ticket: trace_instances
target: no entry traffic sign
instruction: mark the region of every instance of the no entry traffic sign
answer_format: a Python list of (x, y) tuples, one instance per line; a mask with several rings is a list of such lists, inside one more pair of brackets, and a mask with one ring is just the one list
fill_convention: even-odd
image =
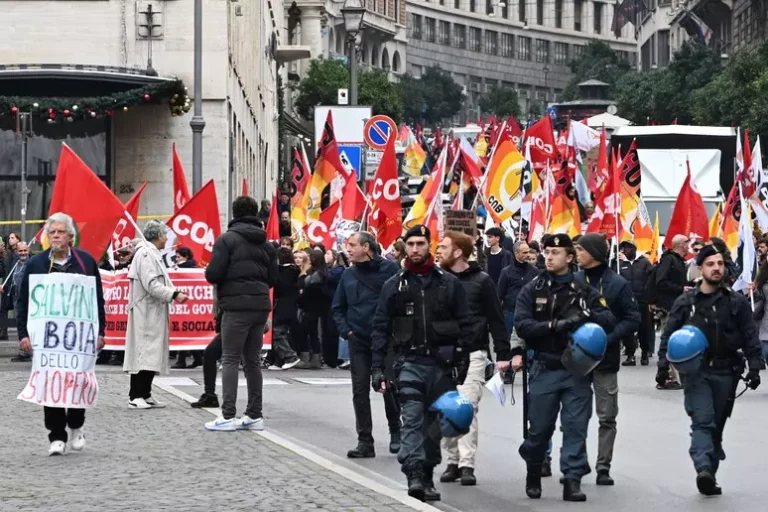
[(364, 129), (364, 139), (367, 145), (374, 149), (383, 150), (390, 136), (396, 136), (397, 132), (397, 127), (394, 121), (387, 116), (381, 115), (375, 115), (366, 122)]

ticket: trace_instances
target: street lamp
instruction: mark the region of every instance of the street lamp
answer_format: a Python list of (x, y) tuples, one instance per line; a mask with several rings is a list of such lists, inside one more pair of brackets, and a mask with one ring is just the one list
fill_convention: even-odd
[(345, 28), (349, 42), (349, 49), (350, 53), (349, 57), (350, 81), (350, 105), (357, 106), (358, 99), (357, 52), (357, 36), (361, 32), (364, 15), (366, 10), (361, 0), (346, 0), (344, 6), (340, 9), (344, 19)]
[(548, 77), (550, 70), (549, 68), (546, 64), (543, 68), (544, 75), (545, 81), (545, 108), (547, 107), (548, 99)]
[(203, 21), (203, 4), (202, 0), (194, 0), (194, 68), (193, 72), (194, 76), (194, 105), (193, 116), (190, 122), (190, 125), (193, 132), (193, 193), (197, 193), (202, 186), (202, 156), (203, 132), (205, 125), (202, 110), (202, 43)]

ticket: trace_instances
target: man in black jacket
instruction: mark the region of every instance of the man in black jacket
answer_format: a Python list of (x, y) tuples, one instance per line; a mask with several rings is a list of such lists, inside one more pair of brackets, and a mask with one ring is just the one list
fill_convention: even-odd
[(447, 438), (442, 440), (442, 447), (447, 453), (447, 467), (441, 478), (441, 482), (452, 482), (460, 478), (462, 485), (476, 485), (476, 478), (474, 474), (475, 458), (478, 442), (478, 432), (477, 417), (478, 406), (483, 394), (485, 382), (485, 368), (488, 361), (489, 347), (489, 330), (493, 336), (497, 361), (507, 361), (511, 360), (509, 343), (503, 313), (492, 281), (476, 262), (467, 262), (473, 251), (471, 236), (454, 231), (446, 231), (444, 239), (437, 245), (437, 257), (441, 268), (456, 276), (464, 288), (469, 316), (475, 325), (475, 329), (471, 347), (468, 373), (464, 383), (457, 387), (458, 391), (470, 401), (475, 409), (475, 414), (469, 432), (459, 438)]
[[(347, 248), (352, 267), (345, 270), (337, 287), (333, 300), (332, 313), (339, 333), (347, 339), (349, 344), (353, 399), (358, 437), (358, 446), (347, 453), (348, 458), (370, 458), (375, 456), (370, 399), (370, 386), (372, 359), (372, 347), (371, 343), (372, 329), (371, 321), (376, 311), (380, 293), (385, 282), (400, 271), (397, 264), (381, 257), (378, 253), (378, 245), (373, 234), (366, 232), (359, 232), (352, 235), (347, 242)], [(384, 395), (385, 409), (390, 431), (390, 453), (398, 453), (400, 446), (400, 407), (392, 390), (388, 390)]]
[(278, 281), (274, 288), (273, 295), (274, 301), (272, 322), (273, 326), (273, 332), (272, 349), (275, 355), (274, 362), (280, 369), (285, 370), (295, 367), (302, 362), (290, 344), (290, 327), (297, 317), (299, 290), (298, 282), (299, 270), (294, 263), (292, 250), (282, 247), (277, 250), (278, 258)]
[(632, 335), (638, 328), (641, 322), (636, 300), (628, 282), (607, 266), (609, 258), (609, 247), (604, 235), (596, 233), (588, 233), (581, 237), (575, 245), (578, 263), (582, 270), (576, 275), (575, 279), (588, 284), (598, 291), (615, 317), (616, 323), (613, 329), (608, 334), (608, 346), (603, 360), (593, 372), (592, 381), (595, 398), (595, 410), (599, 420), (597, 467), (597, 485), (614, 485), (610, 470), (617, 431), (616, 420), (618, 413), (618, 372), (620, 368), (621, 341)]
[(621, 365), (626, 366), (636, 366), (635, 354), (639, 340), (641, 351), (641, 365), (645, 366), (649, 364), (649, 357), (653, 354), (655, 347), (655, 333), (652, 313), (645, 296), (645, 292), (647, 281), (652, 269), (650, 261), (642, 255), (637, 256), (637, 247), (633, 241), (625, 241), (619, 244), (625, 258), (620, 262), (621, 276), (628, 281), (632, 289), (641, 317), (641, 324), (637, 334), (637, 338), (633, 335), (624, 340), (626, 359)]
[(505, 235), (502, 229), (494, 226), (486, 231), (486, 238), (489, 248), (486, 252), (486, 270), (495, 285), (498, 281), (502, 271), (505, 267), (512, 263), (513, 257), (512, 253), (501, 246), (501, 242)]
[(497, 285), (497, 289), (498, 297), (501, 302), (504, 315), (506, 328), (509, 336), (513, 336), (515, 306), (519, 293), (523, 286), (534, 279), (539, 274), (538, 269), (528, 262), (530, 247), (525, 241), (519, 241), (514, 244), (514, 250), (512, 263), (503, 269)]
[[(232, 203), (233, 220), (229, 224), (229, 229), (215, 241), (210, 262), (205, 272), (207, 281), (216, 286), (219, 305), (223, 312), (221, 329), (222, 339), (222, 417), (205, 425), (210, 430), (228, 431), (237, 430), (262, 430), (264, 426), (262, 414), (262, 378), (260, 360), (264, 331), (271, 308), (269, 291), (278, 281), (278, 269), (275, 247), (269, 243), (261, 221), (257, 218), (258, 206), (253, 197), (241, 196)], [(242, 357), (248, 392), (248, 404), (242, 419), (235, 418), (238, 383), (238, 368)]]

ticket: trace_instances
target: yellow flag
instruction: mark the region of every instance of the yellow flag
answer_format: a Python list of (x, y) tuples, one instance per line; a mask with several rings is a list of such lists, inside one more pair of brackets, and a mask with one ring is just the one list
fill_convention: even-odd
[(655, 217), (653, 232), (652, 243), (648, 252), (647, 256), (649, 260), (652, 264), (658, 263), (659, 257), (659, 247), (660, 243), (659, 228), (659, 219), (658, 212), (657, 210)]
[(496, 149), (489, 167), (485, 185), (484, 196), (489, 207), (488, 210), (497, 224), (501, 223), (510, 218), (521, 208), (524, 192), (522, 185), (522, 178), (525, 161), (511, 140), (503, 140)]
[(479, 158), (484, 158), (487, 154), (488, 148), (488, 144), (485, 137), (483, 133), (480, 133), (477, 138), (477, 140), (474, 146), (474, 149)]
[(403, 167), (406, 173), (412, 176), (417, 177), (421, 175), (421, 171), (426, 160), (426, 154), (420, 144), (414, 141), (406, 147), (404, 158)]
[(709, 237), (716, 237), (720, 234), (720, 230), (722, 211), (722, 202), (717, 207), (716, 211), (710, 221), (709, 226)]

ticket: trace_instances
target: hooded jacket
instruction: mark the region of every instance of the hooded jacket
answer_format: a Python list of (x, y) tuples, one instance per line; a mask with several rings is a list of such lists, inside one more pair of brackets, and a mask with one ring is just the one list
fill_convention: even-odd
[(259, 227), (261, 221), (256, 217), (241, 217), (233, 219), (229, 224), (228, 230), (217, 239), (214, 245), (210, 262), (205, 271), (206, 278), (209, 283), (216, 285), (220, 306), (223, 311), (268, 311), (272, 309), (268, 291), (278, 282), (278, 269), (276, 248), (268, 242), (265, 230)]
[(633, 261), (629, 261), (625, 260), (620, 262), (620, 274), (631, 286), (635, 298), (638, 303), (646, 303), (645, 291), (648, 278), (652, 270), (652, 265), (648, 259), (643, 256), (639, 256)]
[(449, 269), (444, 269), (458, 278), (464, 289), (466, 298), (468, 313), (474, 325), (474, 335), (472, 341), (471, 351), (484, 350), (489, 351), (489, 330), (493, 337), (497, 360), (510, 360), (510, 349), (504, 317), (499, 299), (495, 292), (495, 287), (489, 275), (485, 273), (477, 262), (469, 262), (469, 267), (462, 272), (454, 272)]

